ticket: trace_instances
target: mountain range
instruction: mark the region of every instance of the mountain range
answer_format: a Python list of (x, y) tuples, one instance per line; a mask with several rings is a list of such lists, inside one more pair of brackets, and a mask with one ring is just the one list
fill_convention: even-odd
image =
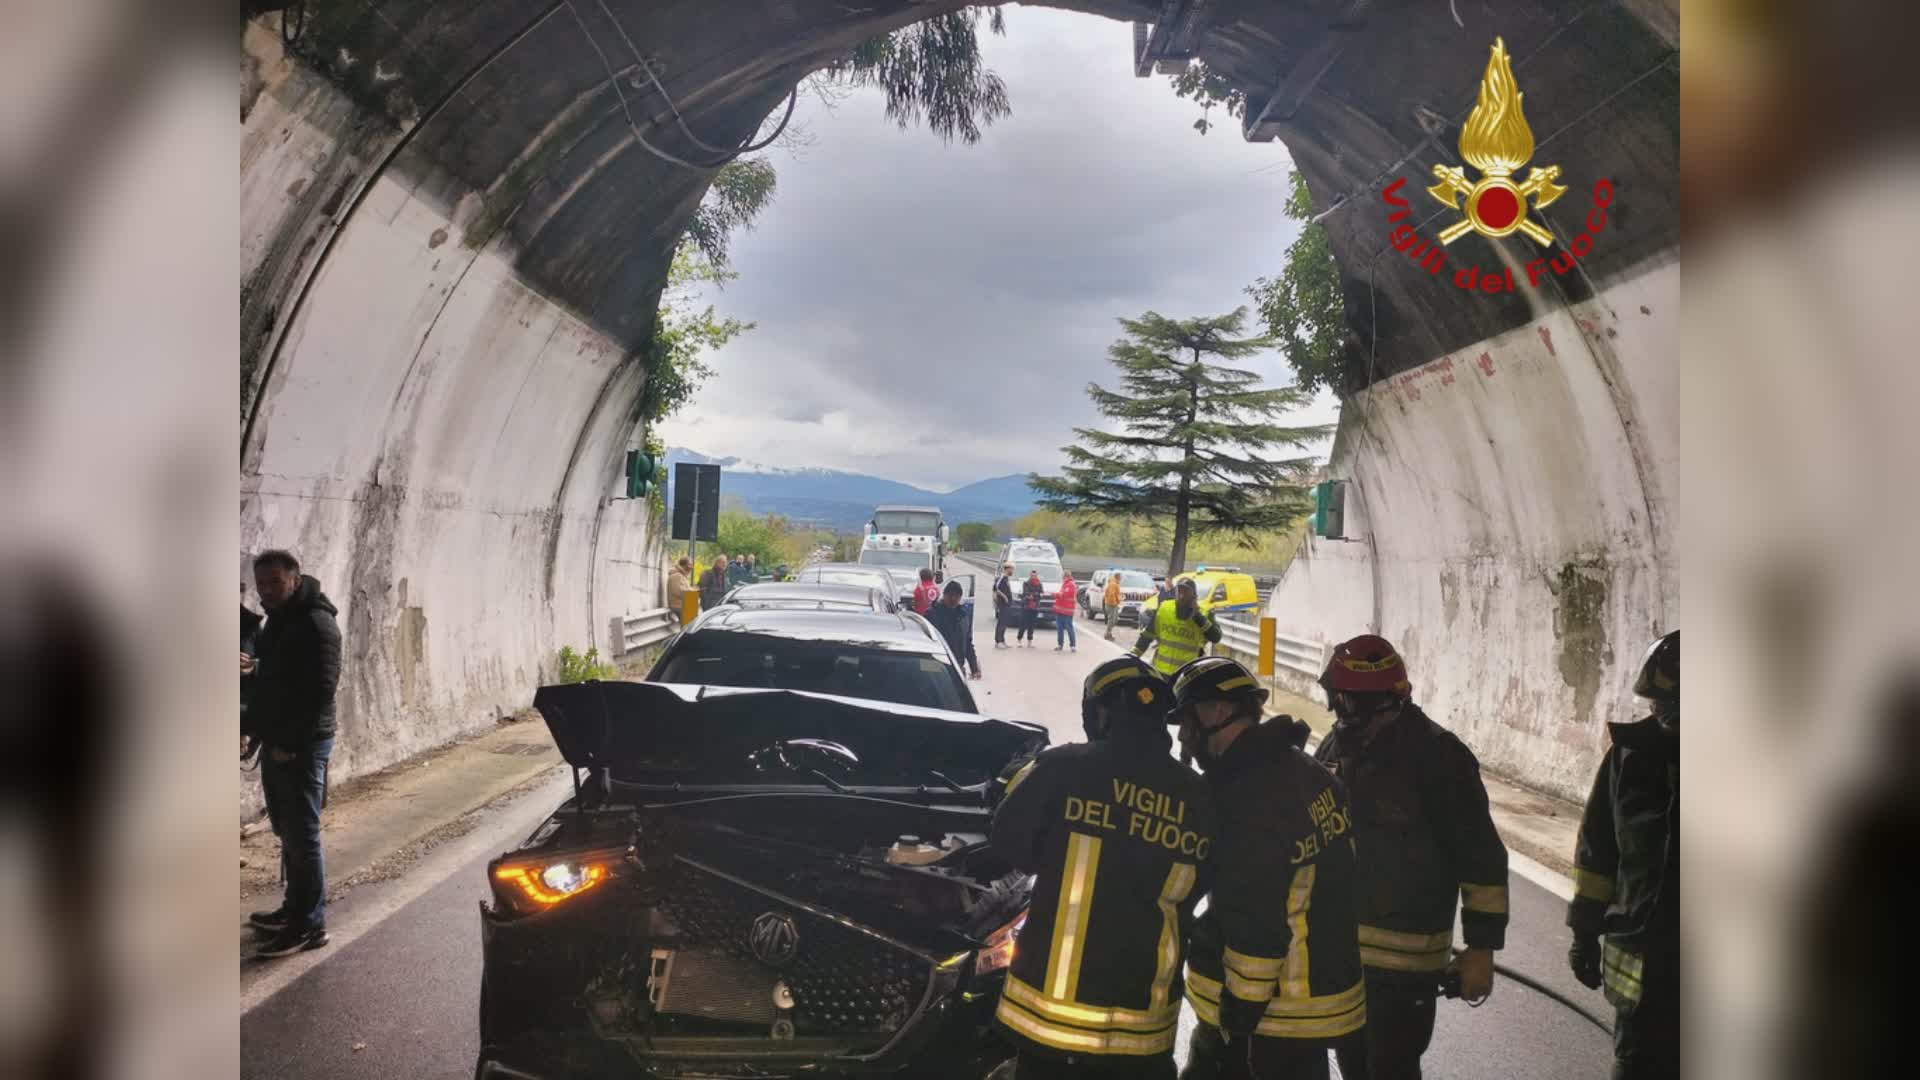
[(950, 528), (964, 521), (992, 522), (1023, 516), (1035, 508), (1035, 497), (1022, 473), (985, 479), (942, 493), (866, 474), (821, 468), (782, 468), (732, 457), (714, 457), (681, 447), (667, 448), (668, 500), (672, 498), (673, 467), (680, 462), (721, 465), (721, 498), (738, 497), (751, 513), (778, 513), (795, 522), (844, 532), (861, 531), (878, 503), (906, 503), (940, 507)]

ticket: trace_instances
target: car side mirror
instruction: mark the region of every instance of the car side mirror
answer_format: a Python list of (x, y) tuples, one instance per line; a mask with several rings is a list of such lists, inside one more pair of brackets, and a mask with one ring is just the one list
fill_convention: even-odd
[(944, 583), (945, 578), (944, 571), (936, 570), (935, 572), (934, 579), (936, 583)]

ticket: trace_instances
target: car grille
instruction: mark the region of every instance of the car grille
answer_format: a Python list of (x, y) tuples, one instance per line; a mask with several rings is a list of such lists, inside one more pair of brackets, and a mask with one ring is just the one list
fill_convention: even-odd
[[(742, 1008), (731, 1016), (699, 1009), (714, 1018), (756, 1019), (767, 1013), (750, 1003), (771, 1002), (775, 983), (784, 981), (794, 1000), (791, 1019), (795, 1036), (893, 1033), (904, 1027), (923, 998), (931, 971), (927, 960), (877, 938), (781, 902), (729, 879), (686, 865), (658, 907), (678, 929), (678, 955), (702, 958), (696, 968), (675, 970), (674, 998), (733, 1001)], [(771, 963), (754, 951), (755, 922), (768, 915), (789, 918), (796, 933), (790, 957)], [(695, 973), (723, 984), (694, 988), (687, 983)]]

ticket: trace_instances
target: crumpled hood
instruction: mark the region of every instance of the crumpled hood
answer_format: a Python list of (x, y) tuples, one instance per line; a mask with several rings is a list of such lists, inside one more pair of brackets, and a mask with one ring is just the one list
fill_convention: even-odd
[(713, 783), (766, 780), (751, 764), (750, 756), (782, 739), (813, 738), (841, 744), (861, 759), (850, 784), (915, 784), (927, 782), (927, 770), (936, 769), (963, 786), (990, 781), (1012, 761), (1044, 748), (1048, 740), (1044, 727), (969, 714), (803, 692), (635, 682), (587, 682), (542, 687), (533, 699), (565, 759), (576, 768), (610, 767), (617, 776)]

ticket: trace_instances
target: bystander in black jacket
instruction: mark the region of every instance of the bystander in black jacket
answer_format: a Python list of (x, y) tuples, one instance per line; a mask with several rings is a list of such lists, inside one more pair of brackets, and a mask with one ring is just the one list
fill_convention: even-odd
[(973, 606), (971, 601), (966, 601), (950, 608), (944, 602), (935, 602), (924, 616), (939, 632), (952, 651), (956, 661), (967, 668), (970, 673), (979, 675), (981, 668), (973, 640)]
[(249, 726), (267, 747), (296, 751), (335, 733), (335, 696), (341, 671), (342, 637), (336, 620), (337, 608), (322, 592), (318, 580), (305, 574), (285, 605), (268, 616), (255, 641), (259, 666), (253, 678), (254, 686), (247, 708)]

